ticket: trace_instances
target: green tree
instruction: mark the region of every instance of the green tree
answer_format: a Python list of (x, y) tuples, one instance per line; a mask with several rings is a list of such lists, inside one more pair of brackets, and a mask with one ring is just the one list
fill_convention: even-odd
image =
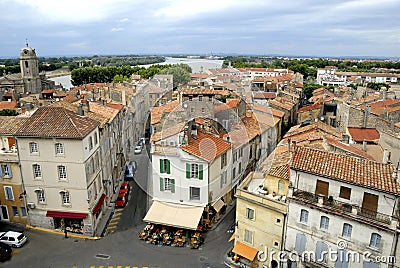
[(14, 116), (18, 115), (17, 111), (16, 111), (12, 109), (2, 109), (4, 110), (0, 110), (0, 116)]
[(190, 72), (185, 68), (181, 66), (177, 65), (178, 66), (172, 66), (167, 68), (160, 71), (159, 74), (166, 74), (173, 75), (173, 87), (175, 88), (181, 85), (188, 83), (190, 80)]
[(303, 91), (307, 98), (308, 100), (311, 96), (312, 98), (312, 92), (316, 89), (321, 88), (322, 86), (318, 84), (304, 84)]

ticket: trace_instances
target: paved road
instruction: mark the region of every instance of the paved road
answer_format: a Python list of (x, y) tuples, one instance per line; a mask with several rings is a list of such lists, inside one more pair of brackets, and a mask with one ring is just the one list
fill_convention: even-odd
[[(220, 222), (214, 230), (208, 232), (205, 237), (205, 242), (201, 248), (196, 250), (185, 247), (181, 248), (175, 247), (153, 245), (138, 239), (139, 232), (145, 225), (142, 220), (146, 213), (147, 197), (145, 190), (148, 170), (148, 159), (145, 151), (139, 155), (132, 155), (127, 159), (138, 161), (138, 170), (135, 177), (139, 184), (135, 181), (129, 182), (132, 186), (129, 203), (118, 217), (118, 224), (112, 233), (96, 241), (70, 238), (66, 239), (62, 236), (33, 230), (25, 230), (29, 242), (20, 249), (15, 249), (11, 260), (1, 264), (0, 266), (5, 268), (26, 267), (76, 268), (111, 267), (147, 267), (151, 268), (162, 267), (180, 268), (195, 267), (226, 267), (223, 262), (225, 254), (233, 244), (227, 241), (232, 234), (226, 232), (234, 222), (235, 212), (234, 207), (229, 208), (224, 220)], [(8, 225), (0, 224), (0, 229), (4, 230), (11, 229)]]

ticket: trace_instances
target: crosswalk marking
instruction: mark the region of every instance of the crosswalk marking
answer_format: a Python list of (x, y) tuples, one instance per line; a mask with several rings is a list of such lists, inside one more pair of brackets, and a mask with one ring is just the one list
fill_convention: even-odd
[(119, 223), (117, 222), (110, 222), (108, 226), (113, 225), (117, 225)]
[(120, 212), (118, 212), (113, 215), (117, 216), (121, 216), (122, 215), (122, 211)]
[(120, 220), (120, 217), (115, 217), (111, 219), (111, 221), (115, 221)]

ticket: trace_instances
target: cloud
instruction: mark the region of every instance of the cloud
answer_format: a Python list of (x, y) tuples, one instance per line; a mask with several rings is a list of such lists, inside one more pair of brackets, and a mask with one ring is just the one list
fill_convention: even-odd
[[(49, 51), (56, 54), (105, 53), (111, 54), (140, 53), (206, 53), (213, 52), (260, 54), (296, 54), (331, 55), (352, 54), (398, 56), (400, 44), (400, 22), (397, 18), (400, 7), (400, 0), (339, 0), (331, 1), (309, 0), (289, 0), (282, 2), (271, 0), (201, 0), (154, 0), (150, 1), (140, 0), (89, 0), (85, 1), (71, 0), (38, 0), (34, 1), (22, 0), (0, 0), (3, 12), (0, 18), (0, 35), (5, 36), (15, 36), (13, 43), (4, 39), (0, 40), (1, 53), (8, 55), (16, 55), (27, 37), (36, 48), (43, 56)], [(86, 44), (86, 46), (68, 46), (64, 44)]]

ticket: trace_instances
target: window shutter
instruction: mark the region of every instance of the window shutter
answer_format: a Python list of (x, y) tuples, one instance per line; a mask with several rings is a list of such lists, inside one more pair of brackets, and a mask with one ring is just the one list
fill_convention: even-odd
[(169, 174), (170, 174), (170, 160), (165, 160), (167, 164), (167, 168), (166, 173)]
[(0, 165), (0, 177), (3, 177), (3, 165)]
[(171, 187), (171, 193), (175, 193), (175, 179), (171, 179), (170, 181)]
[(198, 176), (200, 181), (201, 180), (203, 179), (203, 165), (199, 164), (201, 165), (198, 165), (199, 171), (199, 176)]
[(7, 165), (9, 173), (9, 177), (12, 178), (12, 170), (10, 165)]
[(160, 173), (164, 173), (163, 160), (164, 159), (161, 159), (159, 160), (160, 164)]
[(160, 191), (164, 191), (164, 182), (163, 178), (160, 177)]
[(186, 163), (186, 178), (190, 179), (190, 164), (188, 163)]

